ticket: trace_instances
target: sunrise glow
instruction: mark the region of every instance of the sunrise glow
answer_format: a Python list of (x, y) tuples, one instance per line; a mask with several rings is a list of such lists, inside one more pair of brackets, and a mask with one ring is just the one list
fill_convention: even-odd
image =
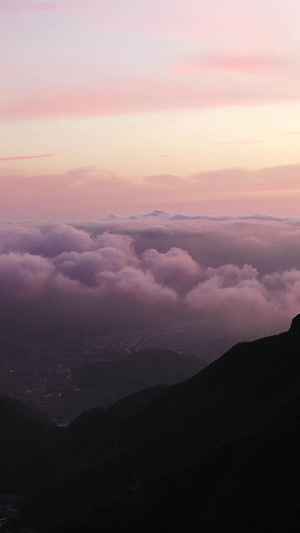
[(229, 10), (226, 1), (155, 0), (149, 4), (140, 0), (82, 1), (2, 0), (0, 7), (1, 41), (1, 87), (0, 110), (1, 126), (0, 183), (3, 218), (21, 218), (74, 220), (104, 216), (110, 213), (140, 213), (156, 208), (173, 211), (238, 214), (258, 211), (284, 215), (298, 215), (299, 203), (300, 92), (299, 36), (300, 6), (295, 0), (268, 2), (234, 2)]

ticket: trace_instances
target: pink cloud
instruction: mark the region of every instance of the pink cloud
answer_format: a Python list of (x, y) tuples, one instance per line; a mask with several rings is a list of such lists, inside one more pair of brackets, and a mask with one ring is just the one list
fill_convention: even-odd
[(191, 287), (199, 277), (200, 269), (197, 264), (187, 252), (175, 247), (173, 247), (164, 254), (159, 252), (155, 249), (150, 249), (145, 251), (143, 257), (143, 265), (150, 270), (157, 282), (170, 287), (179, 292), (187, 291), (189, 287)]
[(8, 95), (0, 106), (0, 116), (2, 120), (24, 120), (33, 118), (37, 119), (86, 116), (105, 116), (131, 113), (152, 112), (165, 110), (215, 106), (247, 105), (272, 102), (299, 100), (299, 92), (295, 83), (277, 83), (262, 81), (253, 85), (238, 84), (223, 80), (222, 85), (214, 80), (206, 79), (197, 84), (188, 84), (167, 80), (156, 81), (152, 79), (138, 78), (130, 78), (105, 82), (93, 87), (71, 87), (67, 88), (57, 87), (40, 90), (33, 90), (19, 97), (12, 97)]
[(24, 297), (28, 294), (39, 292), (44, 285), (44, 284), (48, 282), (54, 272), (54, 268), (48, 260), (36, 255), (34, 256), (27, 253), (21, 255), (11, 252), (10, 253), (1, 255), (0, 258), (0, 279), (1, 277), (0, 287), (2, 296), (10, 298), (19, 297)]
[(175, 72), (183, 74), (192, 74), (206, 70), (225, 70), (243, 74), (265, 75), (275, 71), (282, 67), (285, 63), (285, 59), (279, 58), (256, 55), (202, 55), (202, 56), (191, 58), (173, 68)]
[[(12, 252), (16, 252), (23, 254), (26, 252), (32, 255), (37, 255), (45, 257), (51, 257), (70, 252), (83, 252), (95, 248), (95, 243), (87, 232), (81, 230), (67, 224), (42, 224), (38, 226), (30, 223), (27, 224), (23, 223), (18, 224), (16, 223), (12, 225), (2, 225), (0, 228), (0, 254), (6, 254)], [(96, 246), (101, 247), (101, 243)]]
[(0, 158), (0, 162), (8, 161), (23, 160), (27, 160), (52, 157), (56, 154), (50, 153), (48, 154), (35, 155), (27, 156), (16, 156), (10, 157)]

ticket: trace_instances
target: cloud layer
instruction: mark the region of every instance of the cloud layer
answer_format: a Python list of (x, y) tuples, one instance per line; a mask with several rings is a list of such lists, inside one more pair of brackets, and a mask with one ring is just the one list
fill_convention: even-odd
[(102, 222), (77, 226), (58, 224), (2, 224), (0, 231), (0, 335), (15, 333), (88, 333), (129, 330), (133, 331), (183, 325), (193, 322), (196, 328), (204, 328), (212, 338), (216, 330), (234, 338), (246, 339), (286, 329), (291, 319), (300, 309), (300, 221), (290, 221), (265, 217), (225, 218), (171, 216), (154, 212), (152, 216), (129, 219), (113, 218)]

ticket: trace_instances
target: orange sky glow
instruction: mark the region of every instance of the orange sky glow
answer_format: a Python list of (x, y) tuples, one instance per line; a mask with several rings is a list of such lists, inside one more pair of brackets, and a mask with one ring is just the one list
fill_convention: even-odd
[(285, 216), (298, 216), (300, 204), (300, 44), (299, 40), (300, 6), (296, 0), (254, 1), (232, 1), (229, 10), (226, 0), (199, 1), (187, 0), (156, 0), (152, 2), (119, 0), (63, 0), (59, 2), (39, 0), (2, 0), (0, 7), (1, 96), (0, 101), (0, 201), (2, 218), (6, 220), (46, 220), (69, 221), (98, 219), (113, 213), (128, 215), (159, 209), (174, 213), (239, 215), (257, 212)]

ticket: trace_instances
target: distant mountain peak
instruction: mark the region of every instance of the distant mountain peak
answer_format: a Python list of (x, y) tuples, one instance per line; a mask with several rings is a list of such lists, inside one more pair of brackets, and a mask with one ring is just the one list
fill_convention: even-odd
[(166, 211), (156, 209), (149, 213), (142, 215), (144, 217), (154, 217), (169, 216), (169, 213), (165, 212)]

